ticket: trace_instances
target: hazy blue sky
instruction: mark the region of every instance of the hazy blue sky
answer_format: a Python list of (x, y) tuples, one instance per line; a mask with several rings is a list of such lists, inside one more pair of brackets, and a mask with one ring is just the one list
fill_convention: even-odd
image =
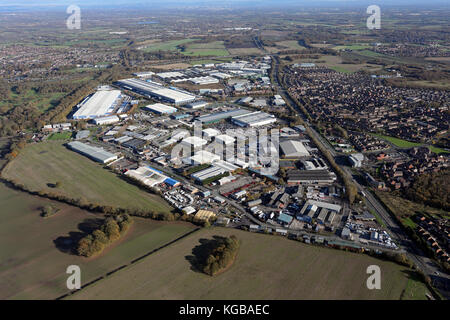
[(206, 6), (261, 6), (267, 7), (270, 6), (309, 6), (359, 6), (373, 4), (386, 5), (421, 5), (428, 6), (432, 4), (448, 5), (450, 2), (449, 0), (146, 0), (55, 0), (0, 0), (0, 7), (20, 7), (27, 8), (65, 6), (72, 4), (86, 7), (93, 6), (103, 6), (107, 7), (116, 6), (127, 6), (134, 7), (139, 6), (172, 7), (197, 6), (195, 5)]

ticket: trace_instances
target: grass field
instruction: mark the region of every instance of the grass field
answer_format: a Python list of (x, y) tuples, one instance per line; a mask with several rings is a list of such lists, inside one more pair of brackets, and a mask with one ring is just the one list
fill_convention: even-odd
[[(389, 136), (387, 136), (379, 134), (372, 134), (377, 137), (385, 140), (393, 144), (397, 147), (402, 148), (410, 148), (419, 146), (423, 145), (420, 143), (412, 142), (402, 139)], [(439, 154), (440, 153), (448, 153), (448, 151), (444, 150), (444, 149), (433, 146), (428, 146), (432, 152)]]
[(229, 48), (228, 51), (233, 55), (248, 55), (259, 54), (263, 54), (263, 51), (258, 48)]
[(226, 49), (222, 41), (213, 41), (215, 42), (203, 43), (196, 43), (188, 44), (186, 50), (181, 53), (187, 56), (225, 56), (230, 54)]
[(65, 131), (67, 132), (60, 132), (51, 134), (48, 138), (48, 140), (67, 140), (71, 138), (72, 136), (72, 132), (71, 132)]
[(298, 63), (307, 62), (311, 62), (316, 64), (317, 66), (329, 68), (338, 72), (347, 73), (352, 73), (356, 72), (360, 70), (364, 70), (368, 72), (373, 72), (381, 69), (383, 67), (380, 65), (370, 64), (366, 63), (356, 64), (344, 64), (343, 60), (340, 56), (326, 55), (322, 55), (317, 59), (294, 59), (294, 62)]
[(147, 48), (146, 48), (142, 50), (148, 52), (163, 51), (178, 51), (177, 46), (189, 43), (190, 42), (197, 40), (195, 39), (183, 39), (179, 40), (174, 40), (150, 44)]
[(368, 45), (362, 45), (356, 44), (354, 45), (343, 45), (334, 47), (331, 49), (340, 50), (346, 49), (353, 50), (363, 50), (371, 47)]
[(372, 134), (377, 137), (385, 140), (393, 144), (398, 147), (403, 148), (410, 148), (422, 145), (419, 143), (412, 142), (402, 139), (388, 136), (377, 134)]
[[(18, 157), (4, 168), (2, 175), (35, 191), (43, 191), (61, 194), (75, 199), (80, 198), (92, 203), (127, 208), (152, 209), (166, 214), (171, 211), (171, 207), (160, 197), (141, 190), (137, 187), (122, 180), (114, 174), (105, 169), (99, 164), (64, 147), (60, 141), (49, 141), (41, 143), (30, 145), (21, 151)], [(58, 180), (62, 185), (58, 188), (52, 188), (51, 184), (55, 184)]]
[[(118, 272), (106, 279), (87, 287), (70, 297), (74, 299), (250, 299), (254, 300), (269, 299), (393, 299), (408, 298), (425, 299), (426, 287), (406, 268), (393, 263), (380, 260), (362, 254), (358, 254), (308, 245), (276, 236), (250, 233), (233, 229), (211, 228), (199, 231), (153, 254), (137, 263)], [(199, 239), (210, 239), (215, 235), (229, 235), (234, 233), (241, 241), (241, 246), (236, 260), (229, 270), (215, 277), (211, 277), (193, 270), (189, 261), (193, 248), (200, 244)], [(367, 267), (374, 264), (381, 267), (381, 290), (367, 290), (366, 283), (368, 276), (366, 272)]]
[[(1, 245), (0, 258), (0, 299), (54, 299), (68, 292), (65, 284), (68, 276), (65, 272), (68, 265), (79, 265), (81, 269), (82, 284), (86, 283), (103, 275), (179, 237), (193, 229), (193, 225), (182, 223), (168, 223), (136, 218), (134, 223), (123, 239), (115, 243), (96, 258), (83, 258), (64, 251), (61, 243), (69, 238), (74, 239), (83, 234), (92, 222), (103, 216), (95, 215), (77, 208), (30, 195), (7, 188), (2, 184), (0, 188), (0, 202), (3, 208), (0, 213), (0, 241)], [(41, 217), (39, 207), (50, 203), (60, 209), (56, 215), (45, 219)]]

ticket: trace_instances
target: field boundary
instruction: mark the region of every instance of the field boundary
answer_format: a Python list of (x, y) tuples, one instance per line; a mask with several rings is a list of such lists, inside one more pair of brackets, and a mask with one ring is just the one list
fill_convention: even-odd
[(128, 263), (116, 268), (97, 278), (83, 285), (82, 285), (80, 289), (69, 292), (59, 297), (55, 298), (55, 300), (61, 300), (69, 296), (73, 295), (87, 287), (92, 285), (108, 277), (121, 270), (130, 266), (163, 249), (173, 244), (198, 231), (203, 228), (198, 227), (193, 230), (188, 232), (177, 238), (157, 248), (150, 251), (143, 255), (139, 257), (134, 259)]

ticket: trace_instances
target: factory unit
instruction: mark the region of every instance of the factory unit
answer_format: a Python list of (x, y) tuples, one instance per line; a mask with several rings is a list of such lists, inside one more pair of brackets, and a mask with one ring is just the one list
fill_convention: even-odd
[(215, 84), (219, 83), (219, 79), (208, 76), (204, 76), (206, 77), (200, 77), (192, 78), (188, 79), (188, 81), (196, 85), (202, 85)]
[(182, 159), (184, 160), (182, 161), (187, 164), (196, 165), (209, 164), (215, 161), (220, 160), (220, 156), (214, 154), (205, 150), (203, 150), (196, 152), (193, 156)]
[(156, 73), (149, 71), (145, 72), (141, 72), (133, 73), (133, 75), (139, 78), (150, 78)]
[(146, 111), (150, 111), (160, 115), (163, 114), (170, 114), (174, 113), (178, 111), (176, 108), (159, 103), (155, 103), (155, 104), (145, 106), (145, 107), (141, 108)]
[(244, 109), (235, 109), (227, 111), (226, 111), (205, 115), (201, 116), (197, 118), (197, 120), (205, 124), (209, 124), (221, 121), (222, 120), (228, 119), (235, 116), (244, 115), (251, 113), (251, 111)]
[(116, 155), (106, 151), (102, 148), (92, 146), (78, 141), (77, 141), (67, 143), (67, 145), (70, 149), (87, 157), (97, 162), (103, 163), (107, 163), (115, 160), (119, 157)]
[(286, 158), (291, 158), (306, 157), (310, 155), (310, 154), (303, 144), (302, 142), (294, 140), (289, 140), (285, 141), (282, 141), (280, 144), (281, 149)]
[(196, 96), (186, 92), (179, 90), (175, 88), (167, 88), (155, 82), (149, 80), (145, 81), (143, 80), (130, 78), (117, 81), (115, 84), (120, 87), (124, 89), (129, 90), (144, 96), (145, 97), (159, 99), (159, 100), (177, 105), (181, 105), (186, 104), (192, 102), (196, 99)]
[(78, 105), (78, 110), (73, 114), (72, 118), (76, 120), (85, 119), (92, 119), (112, 114), (116, 108), (122, 96), (120, 90), (99, 90), (85, 99)]
[(248, 114), (233, 116), (231, 121), (235, 124), (242, 127), (254, 127), (266, 125), (273, 123), (275, 123), (277, 120), (275, 116), (260, 111), (256, 111)]
[(209, 105), (209, 103), (205, 101), (198, 101), (187, 104), (183, 107), (193, 109), (198, 109), (203, 108)]
[(92, 121), (97, 125), (107, 125), (119, 122), (120, 120), (119, 116), (113, 115), (111, 116), (96, 118)]
[(361, 153), (356, 153), (349, 156), (349, 160), (353, 168), (354, 167), (361, 167), (364, 160), (364, 155)]
[(210, 178), (223, 174), (227, 172), (229, 173), (234, 171), (239, 168), (238, 167), (228, 162), (221, 160), (217, 160), (213, 162), (211, 167), (205, 169), (198, 172), (192, 174), (191, 177), (192, 177), (198, 181), (203, 181), (209, 178)]
[(215, 137), (215, 142), (219, 143), (220, 144), (230, 145), (235, 143), (235, 138), (225, 134), (221, 134), (216, 136)]
[(332, 184), (336, 180), (336, 176), (334, 173), (327, 170), (292, 170), (288, 172), (287, 184), (291, 185), (302, 184), (314, 184), (318, 185), (327, 184)]
[(129, 170), (124, 174), (135, 179), (139, 181), (148, 186), (152, 187), (165, 181), (167, 177), (161, 173), (161, 172), (150, 167), (145, 166), (141, 166), (143, 167), (140, 167), (135, 170)]
[(311, 200), (307, 200), (300, 212), (300, 215), (307, 215), (313, 218), (316, 213), (317, 213), (319, 208), (328, 210), (327, 211), (327, 213), (331, 211), (338, 213), (342, 210), (342, 206), (339, 205), (321, 201)]
[(193, 148), (195, 150), (199, 149), (206, 144), (207, 144), (207, 141), (203, 139), (196, 136), (190, 136), (185, 138), (184, 138), (181, 143), (184, 146), (189, 148)]
[(222, 133), (218, 130), (211, 128), (207, 128), (203, 130), (202, 131), (204, 139), (209, 140), (210, 140), (215, 137), (221, 134)]
[(308, 161), (306, 160), (302, 160), (301, 162), (306, 170), (324, 170), (328, 169), (328, 167), (325, 162), (321, 159), (320, 158), (316, 158)]
[(223, 168), (214, 166), (212, 166), (208, 168), (195, 173), (191, 174), (191, 177), (198, 181), (203, 181), (209, 178), (215, 177), (225, 173), (227, 170)]

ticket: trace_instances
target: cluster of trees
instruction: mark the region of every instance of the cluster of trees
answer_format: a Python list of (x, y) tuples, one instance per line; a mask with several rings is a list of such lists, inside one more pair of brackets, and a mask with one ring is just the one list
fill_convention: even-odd
[(229, 237), (216, 237), (216, 239), (211, 246), (208, 253), (203, 261), (199, 261), (200, 266), (202, 267), (202, 271), (208, 275), (213, 276), (222, 270), (226, 268), (232, 264), (237, 254), (240, 245), (240, 241), (238, 240), (236, 236), (232, 235)]
[(133, 222), (132, 218), (128, 214), (124, 214), (113, 217), (108, 217), (100, 227), (96, 229), (90, 234), (80, 239), (77, 245), (76, 252), (78, 255), (88, 257), (98, 254), (103, 251), (106, 246), (113, 242), (117, 240), (127, 231), (129, 227)]
[(436, 172), (419, 175), (412, 184), (411, 187), (407, 188), (404, 193), (410, 200), (446, 210), (450, 210), (450, 185), (448, 182), (450, 179), (450, 170), (449, 168)]
[(46, 205), (41, 208), (41, 216), (44, 217), (50, 217), (57, 213), (59, 210), (59, 209), (49, 204), (50, 205)]
[(17, 157), (20, 152), (26, 145), (26, 139), (23, 139), (23, 138), (19, 140), (11, 143), (9, 146), (9, 150), (7, 154), (5, 155), (5, 159), (8, 161), (10, 161), (15, 158)]

